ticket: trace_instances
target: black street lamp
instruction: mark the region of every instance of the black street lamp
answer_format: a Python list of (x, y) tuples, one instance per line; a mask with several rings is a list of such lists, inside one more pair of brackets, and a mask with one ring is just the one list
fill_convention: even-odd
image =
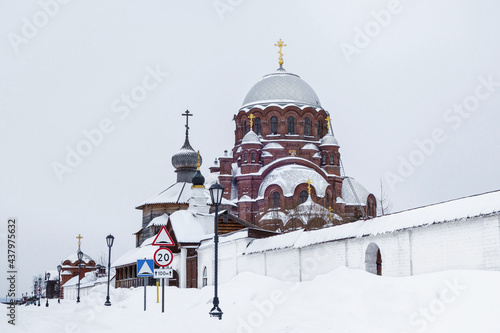
[(57, 266), (58, 274), (58, 302), (60, 305), (61, 293), (61, 281), (60, 279), (62, 267), (63, 266), (59, 265)]
[(79, 274), (78, 281), (78, 288), (77, 303), (81, 302), (80, 301), (80, 289), (81, 271), (81, 262), (83, 257), (83, 253), (80, 249), (77, 253), (78, 258), (79, 262), (78, 268), (79, 266), (78, 276)]
[(38, 306), (40, 306), (41, 290), (41, 277), (39, 277), (38, 282), (38, 286), (37, 290), (38, 294)]
[(49, 298), (48, 292), (50, 277), (51, 274), (47, 272), (46, 275), (46, 307), (49, 307), (48, 297)]
[(111, 247), (113, 246), (114, 238), (110, 233), (106, 238), (107, 245), (109, 249), (108, 268), (108, 277), (107, 294), (106, 301), (104, 305), (107, 306), (111, 306), (110, 298), (109, 297), (110, 277), (110, 273), (111, 253)]
[(214, 233), (214, 253), (215, 257), (214, 276), (214, 290), (213, 307), (209, 313), (211, 317), (218, 317), (221, 321), (223, 313), (219, 307), (218, 288), (218, 244), (219, 240), (218, 231), (218, 208), (221, 203), (223, 195), (224, 189), (220, 184), (216, 183), (209, 188), (212, 203), (215, 207)]

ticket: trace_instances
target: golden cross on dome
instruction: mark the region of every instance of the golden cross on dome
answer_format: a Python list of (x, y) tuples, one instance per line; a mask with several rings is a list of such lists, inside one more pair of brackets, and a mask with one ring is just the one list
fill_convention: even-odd
[(332, 218), (332, 214), (333, 210), (331, 206), (328, 207), (329, 217), (330, 221)]
[(308, 185), (308, 194), (310, 197), (311, 191), (311, 184), (313, 183), (309, 178), (306, 182)]
[(330, 123), (331, 119), (328, 115), (326, 119), (325, 119), (327, 122), (327, 129), (330, 130)]
[(276, 45), (275, 43), (274, 46), (278, 46), (279, 48), (279, 52), (278, 52), (280, 55), (279, 60), (279, 64), (280, 66), (283, 65), (283, 58), (282, 47), (286, 47), (287, 46), (280, 38), (279, 40)]
[(78, 245), (80, 248), (81, 244), (81, 239), (83, 238), (80, 234), (76, 237), (78, 240)]
[(248, 118), (250, 119), (250, 128), (252, 131), (253, 127), (253, 119), (256, 117), (252, 114), (250, 114)]

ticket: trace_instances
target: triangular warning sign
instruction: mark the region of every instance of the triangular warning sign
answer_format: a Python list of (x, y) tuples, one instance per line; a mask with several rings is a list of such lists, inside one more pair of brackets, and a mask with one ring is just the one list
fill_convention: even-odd
[(157, 235), (152, 244), (152, 245), (161, 246), (173, 246), (175, 245), (172, 239), (165, 226), (163, 226), (160, 231)]
[(150, 266), (149, 266), (147, 261), (145, 260), (142, 266), (139, 271), (138, 275), (149, 275), (154, 273), (151, 270)]

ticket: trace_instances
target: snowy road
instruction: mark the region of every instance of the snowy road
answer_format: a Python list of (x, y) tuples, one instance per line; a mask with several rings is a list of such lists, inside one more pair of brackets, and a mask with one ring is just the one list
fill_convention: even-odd
[(224, 313), (222, 321), (207, 316), (211, 306), (213, 288), (207, 287), (200, 290), (166, 288), (166, 312), (161, 314), (161, 302), (156, 304), (156, 287), (148, 287), (147, 311), (143, 312), (143, 288), (111, 290), (111, 307), (104, 307), (106, 288), (102, 286), (98, 287), (78, 305), (75, 301), (63, 300), (60, 305), (53, 299), (49, 307), (26, 306), (16, 307), (16, 327), (7, 323), (8, 318), (4, 314), (0, 327), (0, 332), (94, 332), (236, 332), (240, 333), (261, 332), (368, 332), (372, 333), (449, 332), (500, 332), (500, 272), (468, 271), (450, 271), (405, 278), (378, 277), (362, 271), (341, 268), (308, 282), (288, 283), (248, 273), (243, 273), (220, 287), (220, 305)]

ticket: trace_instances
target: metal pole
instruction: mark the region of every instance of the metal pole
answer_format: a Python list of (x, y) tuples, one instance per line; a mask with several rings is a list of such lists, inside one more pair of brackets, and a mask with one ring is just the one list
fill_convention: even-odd
[(78, 284), (78, 288), (77, 303), (81, 302), (80, 301), (80, 288), (81, 272), (81, 258), (79, 261), (79, 275)]
[(146, 279), (148, 278), (144, 277), (144, 311), (146, 311)]
[(214, 269), (214, 292), (213, 307), (211, 311), (210, 310), (210, 315), (214, 317), (218, 317), (221, 321), (223, 313), (219, 307), (218, 288), (218, 244), (219, 240), (218, 233), (218, 206), (216, 203), (215, 207), (215, 211), (214, 234), (215, 232), (214, 239), (215, 246), (214, 249), (215, 262)]
[(165, 298), (165, 279), (160, 280), (162, 281), (162, 313), (164, 312)]
[(59, 294), (58, 297), (58, 302), (60, 305), (61, 293), (61, 287), (60, 276), (61, 272), (59, 270), (58, 284), (59, 288), (58, 293)]
[[(110, 269), (111, 251), (111, 247), (109, 247), (109, 251), (108, 268), (108, 279), (107, 290), (107, 294), (106, 301), (104, 305), (107, 306), (111, 306), (110, 297), (109, 298), (110, 282)], [(115, 280), (116, 282), (116, 277)]]
[(156, 285), (157, 289), (156, 287), (157, 295), (157, 303), (159, 303), (159, 281), (156, 281)]

